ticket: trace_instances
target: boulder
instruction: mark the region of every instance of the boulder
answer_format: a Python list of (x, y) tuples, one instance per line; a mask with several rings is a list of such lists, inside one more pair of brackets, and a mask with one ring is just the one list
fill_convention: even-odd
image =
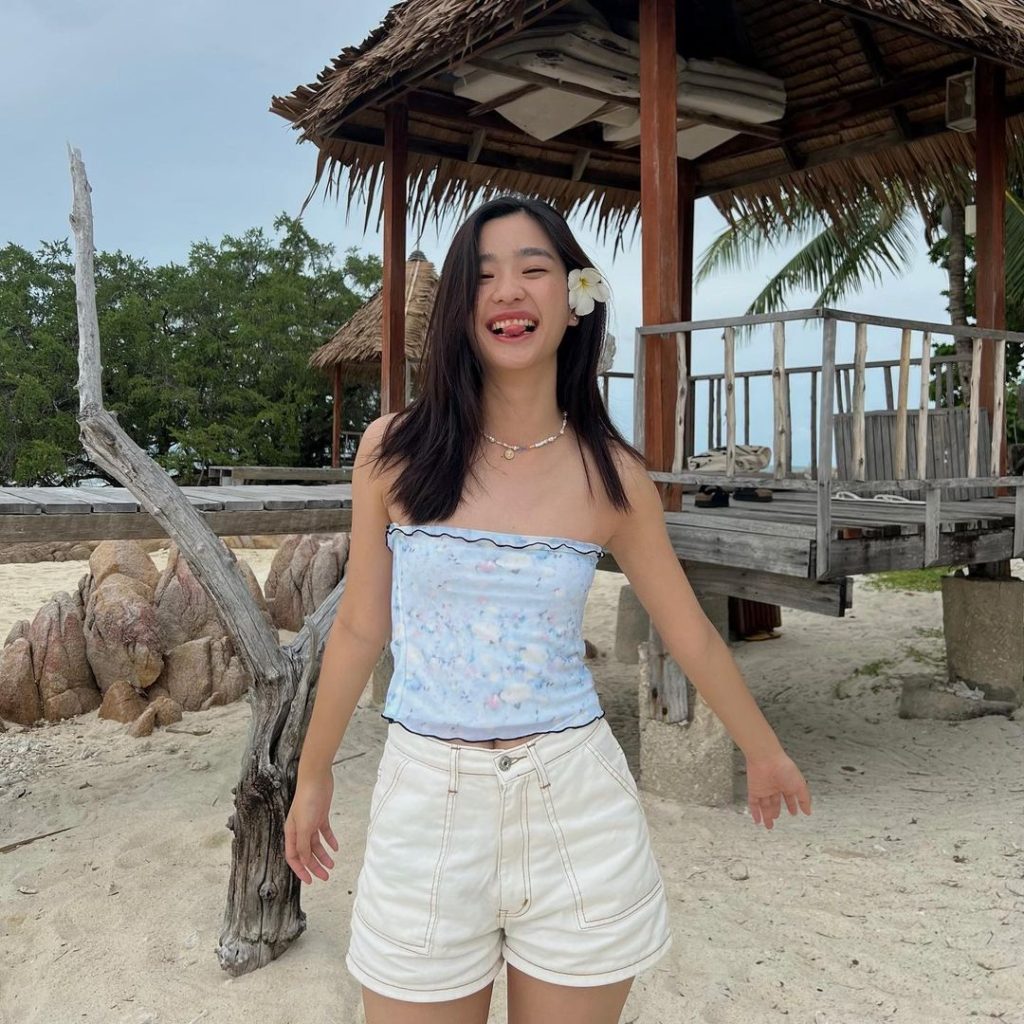
[(149, 706), (146, 698), (137, 690), (127, 682), (123, 680), (118, 680), (111, 684), (104, 693), (98, 716), (103, 719), (126, 723), (134, 722)]
[(23, 619), (15, 622), (8, 633), (3, 645), (5, 647), (17, 639), (23, 638), (27, 638), (30, 623), (29, 620)]
[(156, 708), (153, 706), (149, 706), (129, 725), (127, 731), (132, 737), (139, 738), (151, 735), (154, 729), (156, 722)]
[(267, 601), (275, 627), (296, 632), (301, 629), (306, 616), (316, 609), (342, 577), (349, 550), (349, 534), (320, 535), (290, 535), (278, 550), (268, 575), (266, 586)]
[(172, 648), (166, 655), (163, 672), (156, 683), (185, 711), (198, 711), (215, 691), (221, 692), (225, 703), (236, 700), (249, 688), (250, 682), (228, 638), (201, 637)]
[(156, 585), (159, 573), (143, 546), (137, 541), (125, 540), (101, 541), (89, 557), (90, 570), (96, 586), (109, 576), (118, 573), (142, 581), (152, 590)]
[(42, 716), (42, 707), (32, 667), (31, 645), (26, 638), (17, 638), (0, 650), (0, 718), (25, 726), (32, 725)]
[(161, 696), (151, 702), (150, 706), (154, 711), (156, 725), (161, 727), (181, 721), (183, 717), (181, 705), (169, 697)]
[(162, 646), (154, 607), (147, 598), (148, 586), (142, 581), (117, 573), (107, 576), (92, 592), (86, 608), (85, 629), (87, 657), (100, 690), (104, 692), (116, 681), (125, 681), (140, 689), (146, 688), (156, 680), (163, 666)]
[(100, 705), (102, 698), (89, 663), (82, 619), (76, 600), (66, 592), (58, 592), (38, 610), (29, 628), (28, 638), (31, 644), (33, 672), (41, 703), (43, 716), (51, 722), (93, 710)]
[[(169, 552), (167, 565), (159, 577), (154, 596), (161, 641), (166, 651), (179, 645), (205, 636), (214, 639), (226, 636), (226, 631), (221, 622), (217, 610), (176, 545), (172, 544)], [(270, 615), (265, 598), (249, 565), (237, 560), (239, 569), (253, 598), (270, 623)]]

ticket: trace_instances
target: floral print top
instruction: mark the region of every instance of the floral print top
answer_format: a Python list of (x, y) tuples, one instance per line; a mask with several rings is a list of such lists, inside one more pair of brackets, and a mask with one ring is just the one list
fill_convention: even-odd
[(602, 549), (600, 545), (568, 538), (504, 533), (447, 525), (404, 525), (391, 522), (386, 529), (386, 541), (393, 554), (391, 609), (394, 670), (382, 715), (414, 732), (439, 738), (471, 740), (504, 739), (584, 725), (603, 715), (591, 674), (584, 662), (583, 609)]

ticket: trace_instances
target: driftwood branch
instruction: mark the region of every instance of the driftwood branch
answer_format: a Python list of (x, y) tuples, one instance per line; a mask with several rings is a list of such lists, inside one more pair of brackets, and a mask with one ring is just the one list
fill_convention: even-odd
[(103, 408), (101, 355), (95, 295), (91, 191), (79, 151), (69, 149), (74, 202), (71, 220), (75, 238), (77, 307), (79, 331), (80, 440), (95, 462), (126, 487), (177, 544), (198, 581), (213, 602), (234, 647), (254, 683), (248, 696), (253, 715), (249, 744), (235, 792), (235, 812), (227, 823), (234, 834), (227, 906), (217, 952), (222, 967), (233, 974), (247, 973), (279, 956), (305, 928), (305, 917), (300, 907), (300, 883), (284, 859), (284, 824), (294, 789), (299, 752), (312, 710), (323, 647), (345, 585), (343, 580), (310, 617), (292, 643), (283, 648), (249, 591), (233, 554), (162, 469), (129, 438), (112, 413)]

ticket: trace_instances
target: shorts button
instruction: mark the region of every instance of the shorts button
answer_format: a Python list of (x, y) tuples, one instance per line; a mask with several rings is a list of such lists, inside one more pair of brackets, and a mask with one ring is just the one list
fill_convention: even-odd
[(509, 756), (503, 755), (498, 762), (498, 766), (500, 770), (505, 771), (512, 765), (513, 761)]

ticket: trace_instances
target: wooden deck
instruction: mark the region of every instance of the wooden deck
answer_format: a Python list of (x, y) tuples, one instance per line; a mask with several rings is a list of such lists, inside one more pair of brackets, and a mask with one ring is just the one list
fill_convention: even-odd
[[(832, 497), (828, 578), (817, 579), (817, 496), (811, 492), (777, 490), (770, 504), (733, 502), (724, 509), (697, 509), (690, 494), (684, 495), (684, 510), (665, 514), (669, 536), (695, 587), (707, 593), (729, 594), (839, 616), (851, 605), (851, 575), (881, 571), (999, 560), (1013, 555), (1015, 504), (1013, 497), (940, 502), (938, 557), (925, 559), (925, 501), (893, 502)], [(0, 543), (155, 538), (166, 535), (159, 523), (143, 510), (127, 490), (119, 488), (1, 488), (0, 493)], [(238, 486), (186, 487), (181, 490), (218, 535), (345, 531), (351, 527), (351, 484), (316, 486)], [(620, 571), (610, 553), (600, 560), (598, 568)]]

